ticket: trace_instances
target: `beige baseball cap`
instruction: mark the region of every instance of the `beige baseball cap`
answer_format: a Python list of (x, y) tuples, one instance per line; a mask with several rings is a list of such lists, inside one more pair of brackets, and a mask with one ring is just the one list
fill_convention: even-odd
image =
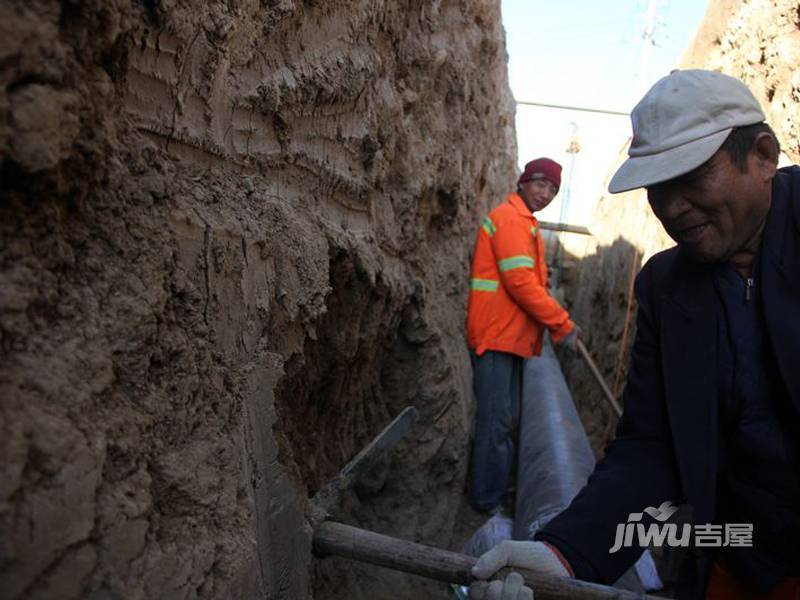
[(765, 116), (757, 100), (744, 83), (737, 79), (717, 72), (702, 70), (676, 70), (654, 84), (632, 111), (631, 115), (633, 138), (628, 152), (629, 157), (620, 167), (609, 182), (609, 192), (616, 193), (652, 185), (672, 179), (689, 172), (701, 165), (714, 155), (734, 128), (764, 122)]

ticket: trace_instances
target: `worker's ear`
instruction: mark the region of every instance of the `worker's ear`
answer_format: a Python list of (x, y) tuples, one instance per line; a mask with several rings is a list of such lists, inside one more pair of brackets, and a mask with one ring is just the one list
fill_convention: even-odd
[(756, 137), (753, 143), (748, 159), (748, 170), (753, 169), (756, 176), (763, 182), (770, 182), (774, 177), (777, 171), (778, 155), (779, 154), (777, 145), (772, 135), (766, 132), (761, 132)]

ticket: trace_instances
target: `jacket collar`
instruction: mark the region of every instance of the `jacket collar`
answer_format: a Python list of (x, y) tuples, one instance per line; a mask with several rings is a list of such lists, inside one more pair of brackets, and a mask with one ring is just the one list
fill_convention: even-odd
[(515, 208), (520, 215), (530, 218), (534, 219), (535, 218), (533, 214), (527, 206), (521, 196), (515, 192), (509, 193), (507, 201)]
[(761, 285), (765, 319), (770, 339), (782, 378), (797, 410), (800, 414), (800, 371), (797, 367), (797, 358), (800, 354), (800, 320), (797, 315), (800, 304), (800, 219), (800, 209), (796, 206), (800, 184), (800, 170), (795, 168), (790, 170), (782, 170), (774, 177), (772, 203), (765, 228), (761, 256)]
[(787, 274), (797, 271), (800, 266), (800, 255), (798, 255), (798, 242), (791, 234), (793, 229), (796, 230), (800, 223), (795, 223), (793, 219), (792, 202), (798, 202), (793, 197), (793, 189), (797, 184), (796, 179), (800, 179), (800, 169), (793, 171), (780, 170), (773, 181), (772, 202), (765, 227), (764, 236), (762, 247), (763, 260), (768, 262), (782, 273)]
[(696, 518), (707, 519), (712, 518), (715, 505), (715, 480), (707, 474), (715, 472), (717, 465), (717, 385), (713, 370), (716, 363), (716, 321), (712, 269), (689, 261), (679, 251), (664, 296), (660, 331), (665, 395), (672, 431), (681, 436), (674, 444), (683, 486), (688, 500), (694, 506)]

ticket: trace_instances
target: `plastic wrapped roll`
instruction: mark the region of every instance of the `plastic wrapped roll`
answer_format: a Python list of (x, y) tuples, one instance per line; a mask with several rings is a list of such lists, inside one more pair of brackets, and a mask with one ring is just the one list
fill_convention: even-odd
[[(527, 360), (523, 372), (523, 394), (521, 406), (516, 505), (513, 538), (517, 540), (530, 540), (541, 527), (566, 508), (586, 483), (595, 466), (594, 456), (557, 359), (548, 340), (540, 356)], [(636, 591), (660, 589), (661, 583), (649, 552), (645, 551), (637, 563), (618, 580), (614, 587)]]
[(537, 530), (565, 508), (585, 484), (595, 465), (594, 457), (565, 381), (558, 361), (549, 343), (545, 343), (541, 356), (527, 360), (524, 367), (517, 479), (517, 495), (513, 535), (516, 540), (530, 540)]

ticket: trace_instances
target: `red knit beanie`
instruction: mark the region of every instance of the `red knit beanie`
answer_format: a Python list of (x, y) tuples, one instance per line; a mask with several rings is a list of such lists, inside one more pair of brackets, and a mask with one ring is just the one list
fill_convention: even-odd
[(542, 157), (534, 160), (527, 163), (523, 172), (518, 179), (518, 185), (524, 182), (531, 180), (544, 178), (553, 183), (557, 189), (560, 188), (562, 166), (551, 159)]

